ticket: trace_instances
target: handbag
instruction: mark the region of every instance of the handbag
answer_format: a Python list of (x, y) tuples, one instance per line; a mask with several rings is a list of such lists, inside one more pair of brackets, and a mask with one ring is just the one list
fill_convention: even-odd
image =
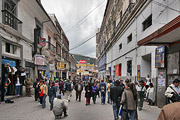
[(180, 97), (176, 91), (170, 86), (170, 88), (175, 92), (171, 93), (174, 95), (169, 99), (173, 102), (179, 102), (180, 101)]
[(41, 91), (40, 96), (40, 97), (44, 97), (43, 96), (44, 85)]
[(130, 116), (129, 118), (128, 109), (128, 105), (126, 91), (125, 94), (125, 99), (126, 103), (125, 101), (126, 105), (126, 110), (122, 110), (122, 115), (121, 120), (129, 120)]

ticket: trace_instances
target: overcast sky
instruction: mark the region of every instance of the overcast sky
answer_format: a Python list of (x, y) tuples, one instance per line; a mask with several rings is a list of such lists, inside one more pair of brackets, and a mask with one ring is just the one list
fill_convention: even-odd
[[(88, 16), (86, 21), (80, 25), (75, 29), (67, 33), (66, 34), (70, 43), (70, 49), (77, 46), (79, 44), (86, 40), (91, 36), (96, 33), (96, 29), (100, 27), (102, 22), (103, 17), (107, 1), (107, 0), (103, 1), (105, 0), (41, 0), (42, 3), (44, 7), (48, 13), (54, 13), (59, 21), (62, 27), (65, 32), (68, 30), (77, 23), (101, 3), (103, 2), (95, 11)], [(94, 36), (94, 38), (83, 45), (69, 52), (71, 53), (75, 53), (85, 55), (85, 56), (96, 57), (96, 39)]]

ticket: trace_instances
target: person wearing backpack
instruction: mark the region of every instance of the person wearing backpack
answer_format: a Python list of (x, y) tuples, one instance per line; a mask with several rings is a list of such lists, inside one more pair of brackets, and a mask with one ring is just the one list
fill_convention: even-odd
[(105, 104), (106, 90), (106, 84), (104, 83), (104, 79), (102, 79), (100, 85), (99, 83), (99, 87), (101, 94), (101, 103), (102, 105)]
[(143, 107), (143, 104), (145, 95), (146, 87), (144, 86), (144, 82), (142, 79), (140, 82), (139, 80), (139, 85), (137, 86), (137, 90), (139, 98), (138, 103), (138, 107), (139, 111), (141, 111)]

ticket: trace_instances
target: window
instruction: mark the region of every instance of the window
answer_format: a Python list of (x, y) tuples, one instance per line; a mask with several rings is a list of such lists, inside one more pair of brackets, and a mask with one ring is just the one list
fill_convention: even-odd
[(6, 43), (5, 50), (7, 53), (16, 54), (17, 48), (16, 46), (8, 43)]
[(128, 60), (130, 61), (127, 61), (127, 72), (129, 76), (132, 76), (132, 60)]
[(115, 34), (116, 30), (116, 21), (113, 21), (113, 34)]
[(122, 42), (119, 46), (119, 50), (123, 49), (122, 48)]
[(144, 31), (149, 27), (152, 25), (152, 15), (151, 15), (142, 23), (143, 25), (143, 31)]
[(51, 38), (52, 37), (48, 36), (48, 49), (51, 49)]
[(127, 38), (127, 43), (130, 43), (132, 40), (132, 32)]
[(3, 11), (2, 9), (3, 14), (1, 15), (3, 15), (2, 19), (3, 17), (2, 22), (7, 25), (8, 25), (13, 28), (17, 30), (18, 26), (17, 26), (19, 21), (19, 19), (18, 21), (16, 14), (17, 16), (17, 1), (15, 0), (4, 0), (3, 3)]

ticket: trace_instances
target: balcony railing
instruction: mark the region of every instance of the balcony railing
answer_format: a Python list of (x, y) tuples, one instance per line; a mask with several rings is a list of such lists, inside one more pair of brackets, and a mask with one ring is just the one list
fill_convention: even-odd
[(128, 7), (122, 17), (121, 19), (120, 17), (120, 21), (117, 26), (116, 29), (117, 30), (121, 27), (128, 17), (132, 11), (135, 5), (135, 3), (130, 3)]
[(21, 21), (11, 12), (7, 10), (2, 10), (2, 19), (3, 17), (2, 22), (7, 25), (8, 25), (16, 30), (18, 30), (18, 25), (23, 23), (21, 22), (23, 21)]

